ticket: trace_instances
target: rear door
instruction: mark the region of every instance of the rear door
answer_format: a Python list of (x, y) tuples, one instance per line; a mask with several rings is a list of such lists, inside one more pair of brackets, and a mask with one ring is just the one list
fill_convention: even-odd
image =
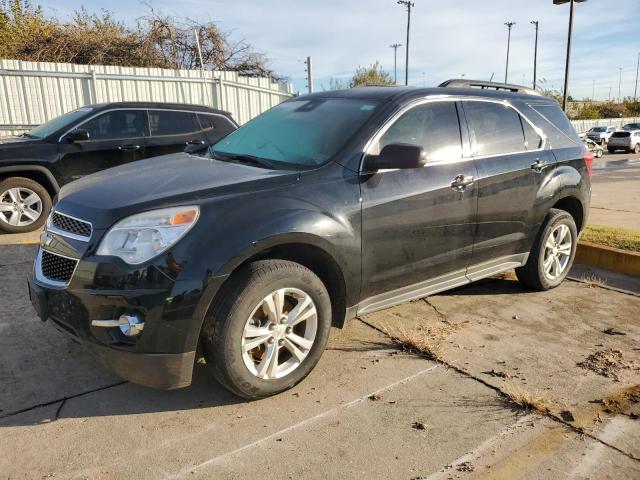
[(66, 137), (62, 137), (59, 144), (59, 152), (60, 156), (57, 165), (65, 183), (89, 174), (144, 158), (145, 152), (145, 138), (148, 133), (146, 112), (142, 110), (130, 109), (117, 109), (102, 113), (80, 124), (75, 128), (86, 130), (89, 134), (89, 140), (83, 141), (69, 142)]
[[(462, 139), (457, 103), (451, 100), (417, 104), (399, 116), (373, 143), (368, 153), (377, 154), (386, 145), (392, 143), (406, 143), (423, 146), (427, 156), (427, 163), (423, 168), (380, 171), (374, 174), (361, 174), (362, 213), (362, 298), (366, 300), (361, 303), (362, 311), (373, 310), (402, 295), (412, 298), (418, 290), (457, 280), (464, 284), (464, 275), (471, 256), (477, 204), (476, 173), (473, 161), (463, 158), (463, 151), (469, 147)], [(468, 184), (460, 186), (463, 182), (456, 181), (464, 178)]]
[(206, 138), (202, 130), (194, 112), (166, 110), (150, 110), (148, 112), (149, 120), (150, 136), (147, 141), (146, 148), (146, 158), (151, 157), (169, 154), (183, 151), (188, 147), (195, 147), (206, 144)]
[(496, 101), (464, 100), (462, 104), (468, 126), (471, 149), (478, 174), (478, 216), (471, 265), (467, 274), (472, 280), (485, 274), (489, 268), (501, 269), (508, 263), (520, 263), (530, 249), (532, 240), (541, 220), (535, 210), (537, 191), (553, 169), (555, 160), (550, 151), (545, 149), (542, 131), (532, 124), (507, 103)]

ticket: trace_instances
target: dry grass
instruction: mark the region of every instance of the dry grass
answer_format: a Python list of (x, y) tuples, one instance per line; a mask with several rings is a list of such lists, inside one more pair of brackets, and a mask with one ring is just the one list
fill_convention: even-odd
[(505, 384), (503, 388), (500, 389), (502, 393), (508, 397), (515, 404), (526, 410), (533, 410), (544, 413), (548, 412), (551, 406), (550, 402), (538, 393), (532, 393), (523, 389), (521, 386), (510, 384)]
[(640, 231), (636, 230), (631, 230), (593, 225), (587, 225), (584, 230), (581, 239), (598, 244), (635, 252), (640, 252)]
[(442, 341), (456, 330), (456, 326), (440, 321), (425, 322), (414, 328), (410, 329), (401, 326), (392, 328), (385, 326), (381, 327), (389, 337), (404, 350), (414, 353), (419, 353), (432, 360), (442, 360), (443, 356)]
[(593, 274), (584, 274), (580, 280), (587, 285), (588, 288), (605, 287), (606, 285), (606, 280)]

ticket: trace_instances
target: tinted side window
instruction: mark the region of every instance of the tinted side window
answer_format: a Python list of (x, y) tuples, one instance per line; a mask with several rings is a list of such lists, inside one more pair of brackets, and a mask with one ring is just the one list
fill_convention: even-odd
[(539, 149), (542, 145), (543, 140), (533, 128), (523, 117), (520, 118), (525, 137), (525, 145), (527, 150), (534, 150)]
[(90, 136), (90, 140), (98, 140), (121, 139), (141, 137), (146, 136), (146, 116), (144, 110), (115, 110), (98, 116), (91, 120), (79, 126), (79, 128), (87, 130)]
[(533, 119), (535, 124), (543, 128), (550, 141), (552, 148), (569, 147), (574, 147), (580, 144), (580, 140), (573, 126), (558, 104), (551, 104), (549, 105), (528, 105), (534, 112), (542, 117), (544, 123), (540, 124), (537, 120)]
[(515, 152), (525, 151), (524, 137), (519, 115), (514, 109), (500, 104), (487, 102), (471, 102), (467, 101), (463, 103), (466, 118), (469, 124), (472, 148), (477, 156), (503, 154)]
[(456, 105), (452, 102), (442, 102), (440, 103), (429, 103), (417, 106), (403, 114), (383, 135), (378, 142), (377, 153), (386, 145), (394, 143), (405, 143), (423, 146), (428, 161), (447, 160), (461, 158), (462, 154), (460, 129)]
[(192, 133), (201, 130), (196, 121), (195, 114), (190, 112), (164, 111), (155, 111), (151, 110), (148, 112), (149, 116), (150, 131), (152, 136), (175, 135)]

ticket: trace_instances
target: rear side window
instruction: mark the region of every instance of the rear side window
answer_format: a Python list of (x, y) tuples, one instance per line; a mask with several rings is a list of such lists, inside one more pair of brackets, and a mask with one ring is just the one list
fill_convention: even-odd
[(472, 148), (475, 154), (479, 156), (504, 154), (525, 151), (525, 140), (520, 116), (514, 109), (501, 104), (489, 102), (473, 102), (465, 101), (463, 105), (466, 118), (469, 125)]
[(550, 125), (547, 128), (540, 124), (544, 129), (547, 136), (550, 140), (551, 146), (556, 148), (561, 147), (572, 147), (579, 144), (580, 140), (573, 126), (558, 104), (550, 104), (548, 105), (528, 105), (532, 110), (543, 117)]
[(376, 149), (378, 154), (386, 145), (394, 143), (404, 143), (422, 146), (426, 154), (427, 161), (458, 159), (462, 157), (460, 128), (456, 106), (454, 102), (442, 102), (438, 103), (429, 103), (417, 106), (406, 112), (381, 136)]
[(166, 111), (157, 111), (149, 110), (149, 120), (151, 135), (156, 136), (176, 135), (192, 133), (201, 130), (197, 123), (195, 114), (190, 112)]
[(80, 128), (88, 131), (90, 140), (101, 140), (122, 139), (142, 137), (146, 135), (146, 118), (144, 110), (115, 110), (100, 115), (79, 126)]
[(197, 114), (198, 119), (201, 127), (206, 133), (210, 132), (215, 131), (220, 134), (226, 134), (235, 129), (234, 125), (225, 117), (221, 115), (201, 114)]

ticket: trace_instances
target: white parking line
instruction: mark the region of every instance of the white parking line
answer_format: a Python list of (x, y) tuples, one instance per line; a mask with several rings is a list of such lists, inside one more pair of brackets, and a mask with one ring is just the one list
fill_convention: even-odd
[(278, 437), (286, 433), (317, 421), (323, 418), (334, 414), (342, 410), (350, 408), (367, 400), (370, 396), (388, 391), (395, 387), (406, 383), (424, 374), (432, 371), (440, 365), (435, 365), (378, 389), (368, 393), (363, 396), (342, 405), (338, 406), (312, 417), (306, 419), (296, 424), (290, 426), (250, 443), (242, 446), (236, 449), (213, 457), (201, 463), (182, 470), (174, 475), (166, 477), (171, 479), (180, 478), (202, 468), (219, 463), (224, 460), (261, 444), (265, 442)]

